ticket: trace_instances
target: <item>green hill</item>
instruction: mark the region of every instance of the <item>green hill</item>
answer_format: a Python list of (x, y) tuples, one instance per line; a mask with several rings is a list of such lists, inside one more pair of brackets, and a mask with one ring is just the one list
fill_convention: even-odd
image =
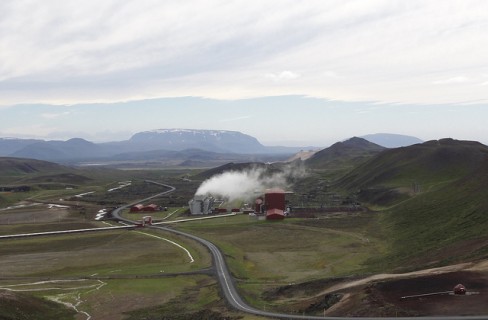
[(478, 142), (452, 140), (454, 139), (444, 139), (436, 141), (430, 141), (412, 146), (386, 150), (354, 169), (339, 180), (337, 186), (350, 192), (356, 192), (360, 201), (365, 201), (371, 204), (386, 206), (391, 205), (414, 195), (441, 187), (446, 184), (462, 178), (478, 169), (488, 156), (488, 147)]
[(387, 260), (397, 266), (406, 265), (441, 265), (479, 259), (488, 257), (488, 236), (486, 232), (488, 225), (488, 159), (484, 159), (477, 168), (463, 178), (451, 182), (435, 190), (423, 193), (387, 210), (380, 215), (385, 234), (390, 244), (390, 248)]
[(488, 236), (485, 231), (488, 227), (488, 147), (477, 142), (443, 139), (412, 146), (385, 151), (358, 167), (341, 179), (336, 186), (356, 194), (359, 200), (384, 209), (378, 213), (379, 228), (377, 232), (387, 240), (388, 248), (386, 255), (371, 263), (381, 268), (406, 270), (474, 260), (488, 257)]
[(30, 159), (17, 158), (5, 157), (0, 157), (0, 177), (13, 176), (19, 176), (27, 174), (44, 173), (50, 173), (70, 170), (70, 169), (61, 165), (50, 162), (38, 160)]
[(24, 184), (39, 183), (54, 182), (59, 183), (82, 184), (92, 179), (86, 175), (90, 174), (90, 172), (86, 170), (81, 170), (74, 168), (65, 166), (50, 162), (39, 160), (18, 158), (0, 157), (0, 183), (5, 184)]
[(343, 174), (358, 165), (365, 162), (373, 156), (386, 149), (385, 148), (361, 138), (355, 137), (342, 142), (338, 142), (327, 148), (317, 152), (311, 157), (305, 161), (306, 166), (310, 168), (329, 171), (335, 174)]

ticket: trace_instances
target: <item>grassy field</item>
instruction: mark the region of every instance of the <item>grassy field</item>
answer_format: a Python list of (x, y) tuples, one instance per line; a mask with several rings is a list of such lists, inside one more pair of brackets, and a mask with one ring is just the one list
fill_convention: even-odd
[[(3, 240), (0, 249), (0, 305), (17, 301), (15, 310), (0, 308), (0, 318), (17, 319), (43, 318), (70, 319), (86, 319), (88, 314), (95, 319), (141, 319), (149, 315), (158, 316), (166, 314), (183, 319), (192, 319), (204, 316), (232, 318), (259, 319), (230, 311), (220, 297), (218, 286), (214, 278), (200, 272), (211, 266), (211, 259), (207, 250), (194, 241), (175, 235), (158, 231), (139, 229), (134, 231), (122, 231), (29, 238), (18, 240)], [(79, 185), (64, 184), (64, 169), (54, 165), (47, 176), (37, 172), (25, 174), (14, 170), (3, 176), (3, 182), (12, 185), (25, 183), (32, 188), (27, 192), (1, 192), (0, 197), (0, 207), (22, 204), (27, 206), (0, 211), (0, 235), (97, 227), (108, 225), (92, 220), (99, 209), (141, 199), (167, 189), (163, 187), (145, 183), (142, 179), (154, 179), (161, 175), (166, 176), (165, 182), (177, 186), (179, 194), (171, 194), (154, 200), (157, 204), (168, 207), (168, 211), (150, 213), (156, 219), (177, 219), (186, 209), (182, 208), (193, 195), (196, 186), (190, 179), (181, 180), (181, 172), (132, 171), (113, 175), (105, 170), (83, 171), (89, 179), (78, 178)], [(48, 209), (47, 203), (70, 205), (70, 209), (58, 208)], [(131, 185), (120, 189), (111, 190), (131, 179)], [(196, 272), (195, 275), (177, 276), (182, 272)], [(127, 214), (136, 221), (142, 214)], [(34, 206), (29, 205), (34, 202), (44, 202)], [(79, 197), (74, 195), (89, 193)]]
[[(262, 307), (263, 300), (261, 294), (269, 289), (289, 284), (317, 279), (344, 276), (367, 272), (368, 267), (365, 263), (371, 258), (380, 255), (384, 250), (383, 241), (374, 237), (372, 230), (367, 226), (373, 223), (374, 217), (367, 217), (363, 219), (348, 218), (350, 223), (342, 228), (327, 219), (288, 219), (280, 222), (258, 221), (245, 215), (239, 215), (209, 222), (194, 222), (182, 224), (178, 227), (192, 233), (197, 234), (216, 243), (224, 253), (232, 273), (245, 296), (248, 301), (258, 307)], [(268, 307), (273, 307), (272, 302)]]
[[(167, 303), (179, 296), (186, 290), (202, 290), (200, 306), (218, 301), (214, 280), (205, 275), (185, 276), (168, 276), (161, 278), (167, 274), (201, 270), (210, 266), (211, 262), (210, 257), (204, 248), (190, 240), (170, 234), (145, 231), (116, 231), (104, 233), (69, 235), (22, 239), (23, 240), (3, 240), (0, 249), (0, 267), (1, 273), (0, 289), (20, 290), (26, 294), (33, 294), (37, 297), (51, 300), (66, 305), (78, 305), (79, 315), (86, 312), (96, 319), (121, 319), (125, 312), (157, 306)], [(201, 288), (202, 283), (208, 284), (216, 292), (210, 296)], [(153, 236), (160, 237), (178, 243), (189, 251), (194, 262), (184, 250), (167, 241)], [(63, 313), (60, 308), (61, 319), (73, 319), (71, 312)], [(0, 310), (0, 318), (5, 315)], [(0, 302), (5, 300), (0, 296)]]
[[(325, 202), (357, 197), (359, 188), (378, 212), (342, 212), (331, 214), (315, 213), (314, 219), (288, 218), (282, 221), (260, 221), (245, 215), (181, 223), (175, 227), (213, 241), (222, 251), (239, 288), (246, 300), (257, 308), (282, 311), (290, 303), (301, 303), (338, 279), (388, 271), (404, 271), (488, 257), (488, 238), (484, 234), (488, 204), (486, 195), (488, 166), (482, 167), (479, 152), (468, 158), (468, 163), (458, 166), (463, 157), (457, 148), (448, 152), (446, 164), (438, 165), (446, 156), (445, 149), (437, 147), (421, 156), (404, 154), (405, 150), (390, 151), (373, 162), (362, 165), (338, 184), (333, 184), (337, 174), (321, 167), (295, 185), (300, 192), (290, 196), (294, 203), (303, 202), (305, 206), (317, 206)], [(59, 311), (69, 319), (73, 315), (65, 310), (51, 310), (52, 306), (39, 299), (45, 297), (63, 304), (79, 305), (78, 319), (85, 319), (81, 311), (86, 312), (95, 318), (112, 319), (126, 318), (131, 319), (155, 318), (170, 314), (176, 319), (210, 318), (214, 319), (259, 318), (230, 311), (221, 299), (215, 278), (199, 271), (212, 265), (207, 249), (191, 240), (154, 230), (139, 230), (35, 238), (20, 240), (3, 240), (0, 249), (1, 288), (27, 288), (26, 297), (40, 302), (39, 309), (51, 314)], [(47, 209), (42, 206), (0, 211), (0, 234), (8, 234), (105, 226), (105, 223), (92, 221), (95, 213), (100, 209), (134, 201), (164, 191), (164, 187), (147, 184), (144, 179), (160, 180), (177, 188), (175, 192), (153, 200), (169, 210), (144, 214), (124, 212), (124, 216), (134, 220), (150, 214), (155, 219), (180, 219), (199, 182), (183, 172), (136, 171), (112, 174), (101, 170), (98, 178), (92, 172), (76, 186), (67, 188), (61, 183), (65, 177), (57, 175), (50, 184), (42, 183), (42, 176), (35, 176), (32, 192), (0, 194), (1, 207), (28, 198), (49, 203), (54, 201), (71, 205), (71, 209)], [(191, 263), (187, 252), (168, 241), (173, 241), (188, 249), (195, 262)], [(127, 179), (132, 181), (131, 186), (111, 191)], [(198, 274), (162, 277), (168, 273), (198, 272)], [(471, 164), (483, 169), (470, 176)], [(281, 294), (288, 287), (293, 287), (293, 295)], [(80, 198), (73, 198), (78, 193), (93, 192)], [(68, 281), (36, 283), (47, 279)], [(0, 296), (0, 304), (7, 298)], [(12, 177), (22, 181), (17, 174)]]
[[(5, 288), (16, 290), (22, 290), (24, 295), (31, 292), (30, 300), (38, 299), (46, 305), (41, 311), (49, 310), (52, 314), (57, 312), (60, 316), (55, 319), (73, 319), (74, 312), (63, 311), (63, 309), (47, 301), (53, 301), (66, 306), (71, 310), (75, 305), (78, 312), (77, 319), (86, 319), (88, 314), (94, 319), (119, 319), (123, 318), (138, 319), (143, 319), (150, 314), (169, 315), (187, 312), (191, 313), (209, 307), (225, 307), (217, 302), (219, 301), (217, 286), (214, 280), (208, 276), (202, 275), (153, 279), (134, 279), (72, 280), (32, 281), (24, 280), (13, 285), (0, 280), (0, 288)], [(180, 307), (191, 301), (191, 305), (175, 310), (175, 303), (180, 300)], [(7, 311), (15, 315), (11, 319), (18, 319), (19, 312)], [(0, 312), (0, 318), (6, 317), (4, 308)], [(14, 292), (10, 295), (20, 295)]]
[(132, 231), (114, 231), (113, 232), (86, 234), (64, 235), (47, 237), (29, 238), (21, 240), (3, 240), (4, 245), (0, 248), (0, 266), (3, 277), (16, 276), (31, 276), (46, 277), (103, 275), (139, 275), (198, 270), (210, 266), (210, 260), (205, 250), (189, 240), (169, 235), (158, 235), (187, 247), (196, 262), (190, 263), (190, 259), (185, 252), (169, 242)]

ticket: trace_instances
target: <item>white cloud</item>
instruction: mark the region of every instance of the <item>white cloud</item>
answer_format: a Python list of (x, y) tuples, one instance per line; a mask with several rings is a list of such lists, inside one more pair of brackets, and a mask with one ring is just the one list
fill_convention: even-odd
[(68, 112), (63, 112), (61, 113), (42, 113), (41, 116), (42, 118), (47, 119), (54, 119), (71, 114)]
[(457, 77), (453, 77), (445, 79), (438, 80), (431, 82), (434, 84), (455, 84), (471, 82), (469, 81), (471, 80), (467, 77), (463, 76), (455, 76)]
[(246, 120), (251, 118), (253, 117), (249, 115), (247, 116), (234, 117), (232, 118), (220, 119), (219, 122), (233, 122), (237, 121)]
[[(411, 103), (454, 103), (464, 100), (482, 100), (488, 98), (483, 86), (469, 89), (455, 85), (477, 79), (488, 72), (486, 61), (488, 54), (488, 2), (481, 0), (446, 0), (441, 2), (417, 0), (377, 0), (243, 1), (162, 1), (152, 0), (130, 1), (64, 1), (46, 0), (42, 1), (9, 1), (0, 3), (0, 104), (12, 104), (24, 102), (52, 102), (111, 101), (164, 96), (200, 96), (232, 99), (293, 93), (339, 100), (354, 100)], [(425, 83), (442, 85), (436, 89), (426, 88)]]
[(270, 79), (274, 81), (283, 81), (296, 79), (300, 77), (301, 76), (297, 73), (287, 70), (286, 70), (279, 73), (269, 73), (265, 74), (265, 78)]
[(44, 138), (50, 135), (54, 131), (58, 130), (58, 128), (52, 126), (48, 126), (43, 124), (34, 124), (36, 125), (22, 126), (18, 126), (14, 127), (6, 128), (2, 131), (2, 136), (9, 136), (23, 138)]

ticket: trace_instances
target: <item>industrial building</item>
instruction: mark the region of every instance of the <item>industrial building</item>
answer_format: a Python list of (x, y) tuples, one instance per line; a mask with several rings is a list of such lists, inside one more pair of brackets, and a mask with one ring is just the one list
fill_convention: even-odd
[(202, 195), (196, 195), (194, 198), (189, 201), (189, 205), (191, 214), (194, 215), (207, 215), (212, 213), (215, 199), (213, 197)]
[(278, 188), (266, 189), (263, 197), (258, 197), (255, 201), (255, 212), (258, 214), (264, 214), (267, 220), (273, 220), (284, 219), (285, 215), (285, 209), (286, 205), (285, 196), (286, 192), (283, 190)]
[(130, 208), (130, 212), (141, 212), (144, 207), (142, 204), (138, 204), (136, 205), (135, 205)]

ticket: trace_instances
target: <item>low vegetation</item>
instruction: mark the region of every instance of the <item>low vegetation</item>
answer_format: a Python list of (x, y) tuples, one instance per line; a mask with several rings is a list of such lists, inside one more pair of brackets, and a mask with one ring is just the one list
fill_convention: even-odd
[[(340, 161), (340, 157), (322, 163), (317, 159), (307, 176), (293, 181), (294, 194), (287, 196), (290, 207), (308, 214), (297, 214), (279, 222), (261, 221), (244, 214), (213, 220), (186, 222), (174, 227), (210, 240), (222, 250), (240, 291), (250, 304), (260, 309), (317, 314), (340, 299), (340, 295), (329, 295), (326, 302), (320, 300), (324, 289), (338, 283), (376, 273), (410, 271), (465, 262), (481, 261), (488, 258), (488, 237), (484, 235), (487, 225), (488, 147), (475, 143), (446, 139), (403, 148), (369, 152)], [(96, 318), (158, 319), (165, 314), (172, 314), (174, 319), (260, 319), (230, 310), (220, 298), (218, 285), (209, 272), (211, 260), (207, 250), (192, 240), (158, 231), (143, 230), (145, 234), (125, 230), (112, 232), (1, 241), (8, 245), (0, 246), (0, 285), (0, 304), (9, 299), (38, 308), (30, 311), (33, 316), (43, 313), (59, 319), (73, 318), (73, 309), (47, 300), (76, 304), (78, 293), (83, 297), (80, 309)], [(201, 170), (131, 171), (66, 169), (44, 164), (23, 163), (3, 171), (1, 180), (3, 187), (28, 186), (28, 190), (4, 191), (0, 193), (0, 206), (40, 203), (35, 206), (0, 211), (0, 235), (104, 226), (93, 219), (98, 211), (134, 201), (164, 191), (165, 187), (149, 184), (144, 180), (158, 180), (176, 187), (178, 191), (153, 199), (153, 203), (168, 209), (151, 214), (157, 220), (187, 218), (187, 204), (202, 180), (225, 169), (221, 167), (206, 172)], [(355, 315), (366, 315), (379, 296), (379, 288), (388, 287), (374, 284), (360, 289), (364, 299), (350, 292), (359, 306)], [(47, 279), (86, 281), (86, 288), (73, 289), (70, 295), (35, 283)], [(19, 284), (42, 290), (22, 294), (5, 290)], [(188, 249), (196, 261), (192, 264), (183, 250), (160, 238), (174, 241)], [(16, 319), (10, 309), (0, 310), (0, 318)], [(143, 214), (125, 211), (123, 215), (137, 221)], [(71, 208), (46, 209), (48, 203), (67, 205)], [(130, 186), (112, 191), (107, 191), (130, 179)], [(385, 304), (383, 315), (400, 310)], [(225, 167), (245, 169), (249, 164), (239, 166), (229, 164)], [(272, 170), (281, 170), (277, 164)], [(337, 208), (327, 212), (324, 208)]]

